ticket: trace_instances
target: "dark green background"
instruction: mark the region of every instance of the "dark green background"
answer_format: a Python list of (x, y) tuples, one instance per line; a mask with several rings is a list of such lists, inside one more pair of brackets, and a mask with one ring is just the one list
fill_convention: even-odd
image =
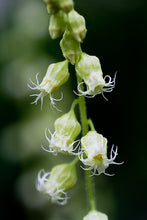
[[(4, 1), (0, 0), (0, 71), (1, 79), (0, 83), (1, 113), (0, 157), (1, 165), (0, 169), (1, 177), (0, 185), (1, 201), (1, 208), (0, 215), (1, 219), (6, 219), (13, 218), (18, 219), (69, 220), (82, 219), (87, 213), (87, 206), (84, 181), (84, 172), (79, 168), (78, 175), (79, 179), (76, 188), (70, 191), (71, 198), (67, 206), (63, 207), (51, 204), (37, 193), (34, 184), (38, 170), (42, 168), (50, 170), (54, 164), (62, 163), (66, 159), (61, 155), (57, 158), (51, 155), (44, 153), (40, 148), (40, 144), (45, 143), (44, 132), (44, 127), (50, 127), (53, 131), (53, 121), (63, 113), (51, 112), (47, 99), (46, 97), (42, 112), (40, 109), (40, 103), (36, 106), (29, 105), (32, 99), (28, 97), (31, 92), (27, 87), (30, 78), (34, 79), (37, 72), (41, 72), (40, 81), (49, 63), (63, 60), (62, 54), (59, 47), (59, 40), (52, 41), (48, 34), (48, 16), (43, 1), (37, 0), (22, 0)], [(124, 161), (125, 163), (120, 166), (111, 166), (108, 172), (117, 174), (113, 177), (109, 177), (102, 175), (98, 177), (94, 177), (97, 208), (101, 211), (107, 213), (110, 220), (143, 220), (147, 219), (146, 203), (146, 189), (147, 177), (146, 154), (146, 84), (147, 80), (146, 69), (146, 35), (147, 31), (146, 20), (146, 12), (147, 8), (144, 0), (75, 0), (75, 9), (85, 17), (88, 31), (82, 47), (83, 51), (89, 54), (98, 56), (101, 62), (104, 75), (108, 74), (112, 76), (117, 71), (116, 87), (111, 94), (105, 94), (109, 101), (107, 102), (100, 94), (93, 99), (87, 99), (87, 107), (88, 115), (93, 121), (97, 131), (109, 139), (109, 150), (112, 144), (118, 145), (119, 153), (117, 161)], [(64, 100), (57, 105), (65, 112), (67, 112), (74, 97), (71, 90), (76, 89), (75, 84), (72, 83), (75, 78), (74, 72), (72, 73), (69, 81), (61, 89), (64, 93)], [(66, 158), (67, 162), (72, 158)], [(60, 96), (59, 92), (56, 97)]]

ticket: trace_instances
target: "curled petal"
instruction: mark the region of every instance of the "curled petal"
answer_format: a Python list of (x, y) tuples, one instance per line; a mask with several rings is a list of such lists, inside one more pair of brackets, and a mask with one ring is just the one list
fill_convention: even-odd
[[(48, 149), (42, 145), (41, 144), (41, 148), (45, 151), (49, 153), (52, 153), (56, 155), (55, 149), (54, 151), (51, 146), (51, 145), (54, 140), (54, 137), (56, 132), (55, 132), (52, 134), (50, 130), (46, 128), (45, 130), (45, 134), (46, 140), (47, 140), (49, 144)], [(50, 140), (47, 134), (47, 130), (50, 135), (51, 137)]]
[(55, 106), (55, 102), (57, 101), (61, 101), (63, 98), (63, 93), (61, 93), (61, 98), (57, 99), (53, 98), (51, 94), (52, 93), (48, 93), (43, 90), (41, 86), (45, 86), (44, 85), (39, 83), (38, 76), (39, 73), (37, 73), (36, 76), (36, 83), (34, 83), (30, 78), (30, 81), (32, 85), (28, 84), (27, 84), (30, 89), (33, 90), (38, 90), (41, 92), (37, 94), (32, 94), (29, 96), (36, 96), (36, 97), (35, 101), (31, 102), (31, 104), (37, 104), (37, 103), (40, 98), (41, 102), (41, 109), (42, 111), (43, 103), (43, 98), (48, 94), (49, 94), (50, 102), (52, 110), (54, 108), (59, 111), (62, 111), (60, 110)]
[(125, 162), (119, 162), (121, 163), (115, 162), (113, 161), (115, 160), (117, 155), (118, 155), (118, 147), (116, 146), (114, 151), (114, 146), (113, 144), (110, 152), (110, 159), (107, 159), (110, 165), (111, 164), (120, 165), (124, 163)]
[(83, 82), (82, 82), (78, 84), (77, 89), (79, 93), (76, 93), (74, 90), (74, 93), (78, 96), (85, 96), (87, 98), (92, 98), (96, 96), (94, 95), (90, 95), (91, 90), (90, 89), (86, 91), (84, 91), (80, 88), (82, 84), (86, 84)]
[(34, 83), (30, 78), (29, 80), (34, 87), (33, 87), (29, 84), (27, 84), (30, 89), (35, 90), (39, 89), (40, 85), (38, 79), (39, 72), (38, 74), (37, 72), (36, 77), (36, 83)]
[(61, 110), (56, 107), (55, 102), (61, 101), (63, 98), (63, 93), (61, 93), (61, 97), (58, 99), (53, 98), (51, 94), (49, 95), (51, 107), (53, 109), (54, 107), (57, 111), (62, 112)]
[[(58, 152), (67, 152), (73, 155), (78, 155), (80, 154), (79, 151), (76, 153), (74, 152), (78, 149), (80, 142), (80, 140), (77, 140), (70, 144), (71, 145), (65, 146), (61, 145), (60, 147), (59, 143), (58, 145), (55, 138), (56, 132), (56, 131), (52, 134), (50, 130), (46, 128), (45, 131), (45, 135), (46, 139), (48, 142), (49, 143), (48, 148), (47, 148), (42, 145), (41, 146), (42, 149), (47, 152), (52, 153), (55, 155), (57, 155)], [(65, 136), (59, 136), (58, 134), (58, 138), (61, 139), (65, 138), (63, 137)], [(48, 137), (47, 132), (50, 134), (50, 138)], [(77, 144), (73, 149), (73, 147), (77, 142)]]
[(116, 74), (118, 73), (116, 72), (113, 79), (108, 75), (107, 74), (104, 78), (105, 81), (108, 79), (108, 82), (105, 82), (105, 87), (104, 85), (103, 91), (106, 92), (112, 92), (115, 86)]
[[(94, 96), (98, 94), (102, 94), (102, 95), (108, 102), (108, 99), (104, 96), (104, 92), (112, 92), (115, 86), (116, 74), (118, 73), (116, 72), (113, 79), (108, 75), (107, 74), (104, 78), (105, 84), (97, 91), (91, 89), (90, 86), (89, 86), (86, 84), (87, 86), (89, 89), (85, 91), (83, 91), (83, 89), (81, 87), (82, 84), (85, 84), (84, 82), (82, 82), (78, 84), (77, 89), (79, 93), (77, 93), (74, 91), (75, 94), (79, 96), (85, 96), (87, 98), (91, 98), (96, 97)], [(97, 84), (95, 88), (96, 90), (96, 87), (100, 86)]]

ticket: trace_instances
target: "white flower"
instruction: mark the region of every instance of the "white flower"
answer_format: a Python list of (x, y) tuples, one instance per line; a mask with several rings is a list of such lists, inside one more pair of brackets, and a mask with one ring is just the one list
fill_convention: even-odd
[[(87, 53), (82, 53), (81, 59), (76, 63), (76, 71), (79, 76), (85, 81), (80, 83), (79, 82), (77, 89), (79, 93), (78, 95), (83, 95), (87, 97), (93, 97), (98, 94), (102, 94), (104, 96), (103, 92), (111, 92), (115, 86), (116, 73), (113, 79), (108, 75), (107, 74), (104, 78), (102, 71), (99, 59), (95, 56), (91, 56), (86, 54)], [(86, 84), (87, 90), (85, 91), (84, 92), (82, 88), (81, 90), (81, 85), (85, 83)]]
[[(55, 154), (56, 154), (59, 152), (64, 152), (76, 155), (77, 153), (73, 152), (78, 148), (79, 144), (79, 140), (76, 140), (75, 142), (76, 137), (80, 134), (81, 128), (81, 127), (77, 119), (73, 109), (71, 109), (68, 113), (64, 114), (56, 120), (54, 124), (55, 130), (56, 131), (52, 134), (48, 128), (48, 131), (51, 137), (49, 138), (47, 134), (47, 129), (45, 130), (45, 134), (46, 138), (49, 143), (49, 149), (42, 147), (45, 151), (51, 152)], [(78, 146), (74, 147), (74, 145), (76, 142)]]
[[(112, 175), (107, 173), (106, 174), (105, 170), (110, 164), (122, 164), (114, 162), (115, 159), (117, 155), (117, 146), (114, 151), (114, 146), (112, 146), (110, 154), (110, 159), (107, 158), (107, 139), (105, 138), (100, 134), (99, 134), (95, 131), (89, 131), (81, 140), (82, 151), (81, 152), (80, 159), (84, 165), (89, 166), (88, 168), (83, 168), (89, 170), (95, 170), (91, 172), (94, 175), (99, 175), (102, 173), (103, 173), (107, 175)], [(85, 157), (86, 154), (86, 159)]]
[(60, 184), (57, 182), (49, 178), (51, 174), (50, 172), (45, 172), (43, 169), (39, 171), (37, 180), (36, 185), (37, 190), (48, 196), (48, 198), (52, 201), (50, 202), (56, 203), (61, 205), (65, 205), (67, 202), (68, 197), (66, 192), (64, 192), (64, 189), (60, 189)]
[(46, 195), (51, 201), (51, 202), (61, 204), (59, 205), (63, 205), (67, 203), (67, 199), (68, 199), (66, 191), (71, 188), (75, 185), (77, 181), (77, 177), (75, 165), (74, 163), (66, 163), (64, 164), (60, 164), (55, 166), (51, 171), (52, 172), (45, 172), (43, 169), (39, 171), (36, 184), (36, 187), (38, 191)]
[(55, 105), (55, 101), (59, 101), (62, 100), (63, 96), (62, 95), (60, 99), (54, 99), (52, 96), (53, 93), (63, 84), (67, 81), (69, 77), (68, 68), (68, 63), (66, 60), (61, 62), (49, 65), (47, 72), (43, 79), (41, 83), (39, 83), (38, 78), (38, 72), (36, 75), (36, 83), (35, 83), (30, 80), (30, 81), (34, 87), (33, 87), (29, 84), (27, 86), (33, 90), (38, 90), (41, 92), (37, 94), (33, 94), (30, 96), (36, 96), (36, 97), (35, 101), (30, 104), (37, 104), (38, 100), (41, 99), (41, 110), (43, 105), (43, 100), (44, 96), (49, 95), (51, 106), (57, 109), (58, 110), (56, 106)]
[(107, 215), (104, 214), (100, 212), (93, 210), (95, 211), (91, 211), (87, 214), (89, 215), (87, 215), (82, 219), (85, 220), (108, 220), (108, 219)]
[[(75, 155), (77, 155), (80, 153), (75, 153), (76, 149), (79, 147), (80, 141), (78, 140), (71, 142), (69, 137), (67, 136), (62, 135), (57, 133), (56, 131), (52, 134), (50, 130), (49, 129), (45, 129), (45, 134), (46, 140), (47, 140), (49, 144), (48, 149), (45, 147), (41, 145), (42, 149), (46, 151), (46, 152), (53, 153), (55, 155), (57, 155), (58, 152), (67, 153)], [(50, 135), (50, 138), (48, 137), (47, 132), (47, 130)], [(74, 144), (78, 144), (75, 146), (74, 148)]]

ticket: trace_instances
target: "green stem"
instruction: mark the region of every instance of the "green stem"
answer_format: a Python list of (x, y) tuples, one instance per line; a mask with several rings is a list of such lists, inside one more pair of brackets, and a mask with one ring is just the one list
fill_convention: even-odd
[(95, 130), (93, 123), (91, 119), (90, 120), (89, 118), (88, 123), (92, 131), (96, 131)]
[(86, 173), (86, 178), (87, 186), (88, 196), (89, 202), (90, 210), (95, 210), (96, 208), (94, 196), (93, 187), (92, 179), (90, 170), (87, 170)]
[(70, 163), (73, 165), (75, 165), (79, 160), (79, 158), (77, 157)]
[[(79, 96), (79, 105), (81, 120), (82, 130), (83, 136), (87, 134), (88, 130), (88, 123), (86, 111), (86, 105), (84, 96)], [(82, 82), (82, 80), (77, 74), (77, 80), (78, 84)], [(81, 83), (81, 89), (83, 89), (83, 85)]]
[[(87, 134), (88, 130), (88, 124), (89, 120), (87, 119), (86, 108), (85, 97), (83, 96), (79, 96), (79, 106), (81, 119), (82, 131), (83, 136), (85, 136)], [(90, 210), (94, 210), (95, 208), (95, 202), (93, 188), (91, 173), (89, 170), (86, 170), (85, 173), (86, 177), (87, 189), (89, 204)], [(78, 84), (82, 82), (82, 80), (77, 74), (77, 80)], [(81, 83), (82, 90), (84, 90), (84, 89)]]
[(71, 106), (71, 110), (74, 110), (75, 106), (79, 103), (79, 99), (75, 99), (72, 104)]

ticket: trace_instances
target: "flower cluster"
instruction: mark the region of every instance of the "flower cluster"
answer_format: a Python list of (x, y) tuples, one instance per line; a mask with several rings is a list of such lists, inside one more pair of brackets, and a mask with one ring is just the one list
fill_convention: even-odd
[[(117, 155), (117, 146), (114, 150), (114, 146), (112, 146), (110, 154), (110, 159), (108, 159), (107, 154), (107, 139), (100, 134), (99, 134), (94, 130), (89, 131), (86, 135), (81, 138), (81, 140), (75, 140), (79, 135), (81, 131), (81, 127), (76, 117), (74, 110), (75, 105), (78, 104), (78, 100), (74, 101), (70, 111), (68, 113), (64, 114), (56, 120), (54, 124), (55, 130), (53, 134), (49, 130), (45, 129), (45, 135), (48, 142), (48, 147), (41, 146), (44, 151), (55, 154), (56, 156), (58, 152), (66, 154), (66, 155), (70, 154), (79, 156), (75, 159), (77, 163), (79, 157), (80, 160), (85, 166), (84, 170), (90, 170), (93, 175), (99, 175), (103, 173), (107, 175), (111, 176), (111, 174), (104, 172), (110, 164), (121, 164), (114, 162)], [(70, 175), (65, 174), (61, 172), (64, 166), (62, 165), (55, 167), (51, 173), (47, 173), (43, 170), (40, 171), (38, 175), (37, 185), (37, 189), (41, 192), (48, 195), (51, 201), (60, 204), (65, 204), (67, 200), (67, 196), (66, 191), (68, 188), (63, 180), (63, 175), (70, 177), (67, 181), (73, 181), (74, 185), (76, 181), (71, 179), (74, 175), (73, 168), (75, 171), (74, 162), (72, 166), (72, 172), (70, 169)], [(51, 137), (48, 137), (47, 132), (49, 133)], [(69, 164), (65, 166), (69, 169)], [(63, 169), (65, 171), (68, 169)], [(76, 146), (73, 145), (76, 143)]]
[[(52, 106), (58, 110), (55, 105), (55, 101), (62, 100), (53, 98), (54, 92), (59, 89), (60, 86), (67, 82), (69, 77), (68, 62), (75, 66), (75, 70), (77, 75), (78, 83), (77, 89), (78, 91), (78, 98), (73, 101), (70, 111), (59, 117), (54, 123), (54, 132), (52, 133), (49, 129), (45, 129), (45, 136), (49, 146), (41, 146), (44, 151), (57, 155), (58, 153), (62, 153), (66, 155), (73, 155), (77, 157), (70, 163), (66, 163), (55, 166), (50, 172), (46, 172), (42, 169), (38, 174), (36, 185), (37, 190), (47, 196), (53, 203), (57, 203), (63, 205), (67, 203), (68, 197), (66, 191), (75, 186), (77, 179), (75, 164), (80, 160), (83, 165), (84, 165), (83, 170), (90, 170), (91, 175), (96, 175), (105, 174), (111, 176), (106, 171), (110, 164), (121, 164), (114, 161), (118, 153), (117, 147), (112, 146), (110, 153), (110, 157), (107, 156), (108, 142), (106, 138), (101, 134), (97, 133), (93, 125), (92, 121), (87, 119), (84, 100), (81, 96), (90, 97), (100, 94), (104, 96), (104, 92), (111, 92), (115, 86), (116, 73), (113, 78), (107, 75), (103, 77), (103, 73), (99, 59), (95, 56), (91, 56), (83, 52), (82, 53), (81, 45), (86, 35), (87, 30), (84, 17), (77, 13), (74, 9), (74, 4), (72, 0), (43, 0), (46, 4), (48, 13), (50, 14), (49, 28), (49, 32), (52, 39), (55, 39), (61, 36), (60, 46), (65, 60), (61, 62), (50, 64), (44, 77), (41, 83), (39, 83), (38, 74), (36, 76), (36, 83), (30, 80), (31, 84), (27, 85), (33, 90), (39, 90), (39, 93), (30, 96), (36, 96), (36, 100), (31, 103), (37, 104), (38, 100), (41, 99), (41, 107), (42, 109), (44, 96), (48, 95)], [(93, 209), (82, 220), (109, 220), (106, 215)], [(78, 120), (76, 116), (75, 109), (76, 104), (79, 106), (81, 119), (81, 124)]]

